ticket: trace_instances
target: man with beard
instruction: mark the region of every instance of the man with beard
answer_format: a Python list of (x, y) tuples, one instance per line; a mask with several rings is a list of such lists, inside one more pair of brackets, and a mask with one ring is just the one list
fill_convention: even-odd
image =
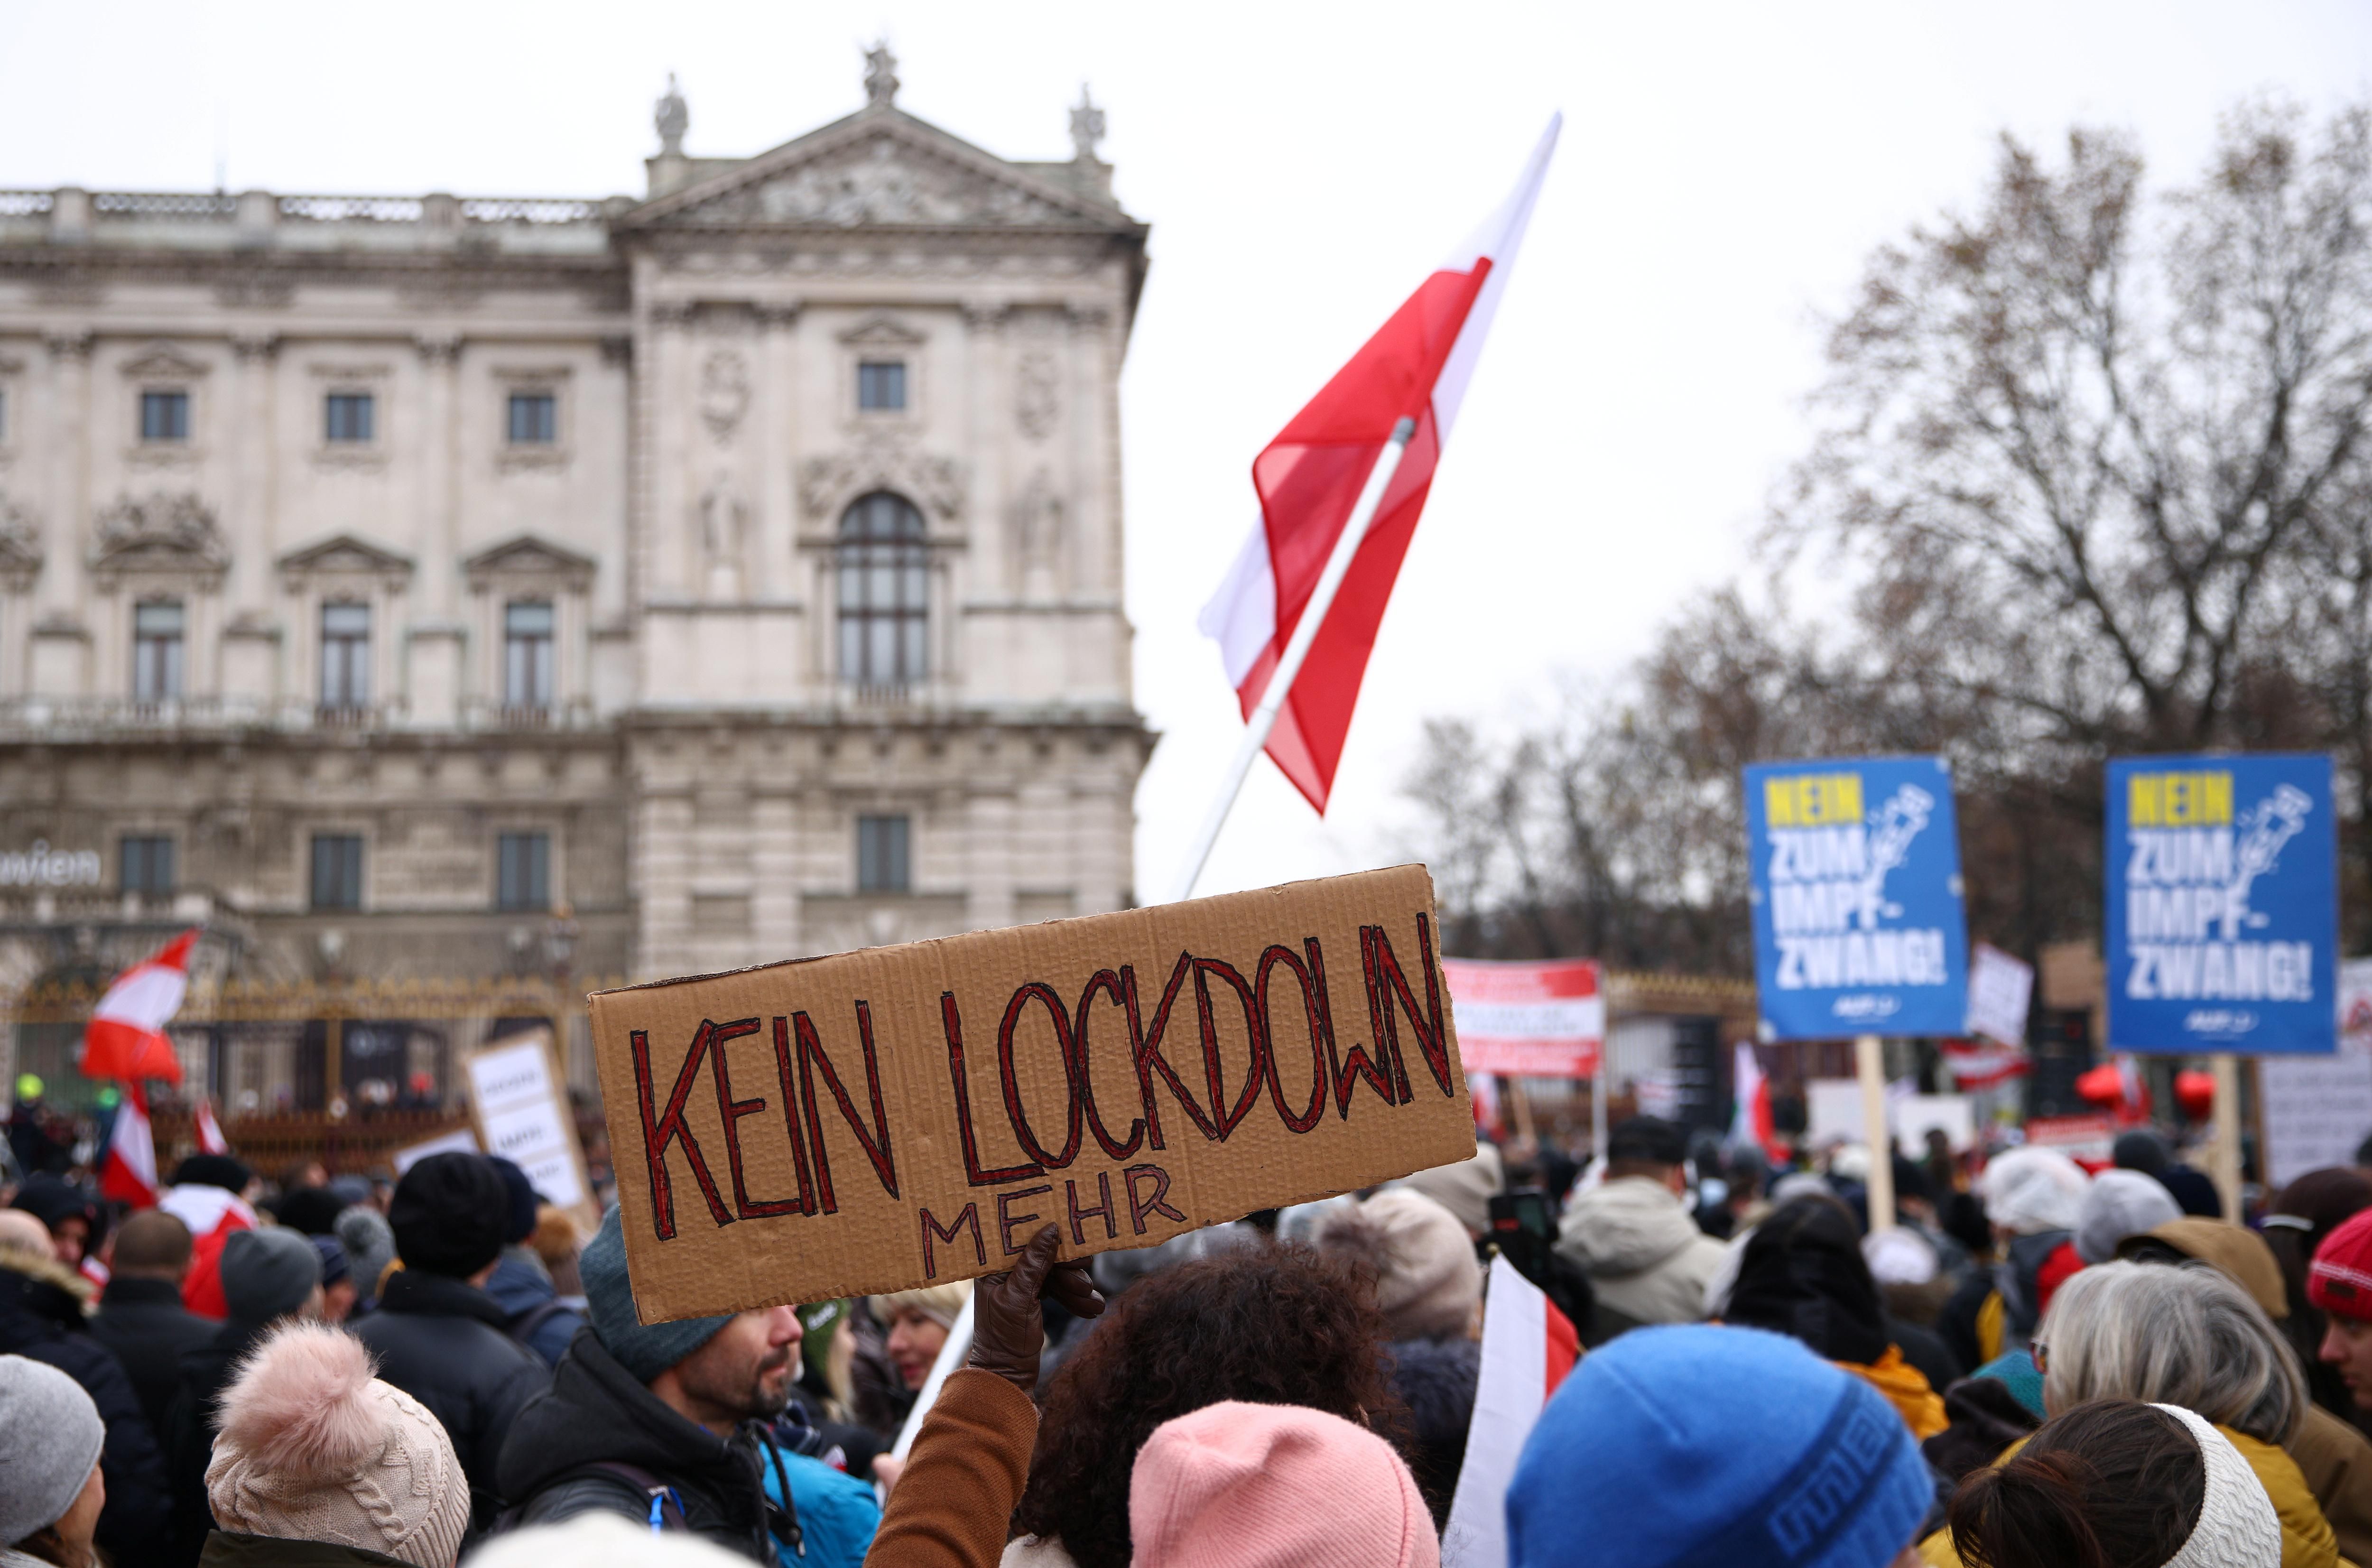
[(647, 1325), (638, 1322), (629, 1283), (619, 1214), (613, 1207), (579, 1261), (590, 1318), (554, 1369), (552, 1388), (525, 1406), (512, 1424), (497, 1466), (498, 1489), (512, 1504), (505, 1527), (557, 1522), (592, 1512), (610, 1512), (658, 1530), (687, 1530), (762, 1564), (776, 1562), (775, 1543), (798, 1546), (796, 1516), (769, 1502), (764, 1488), (764, 1423), (785, 1410), (800, 1370), (801, 1327), (795, 1308), (783, 1307), (727, 1316)]

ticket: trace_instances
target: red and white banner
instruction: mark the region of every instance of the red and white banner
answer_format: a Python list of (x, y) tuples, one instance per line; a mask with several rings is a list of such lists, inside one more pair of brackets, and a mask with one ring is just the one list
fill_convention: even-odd
[(179, 1009), (187, 992), (189, 958), (200, 932), (194, 929), (182, 933), (158, 953), (119, 974), (99, 1001), (86, 1029), (80, 1069), (87, 1077), (131, 1082), (152, 1077), (179, 1085), (183, 1074), (165, 1027)]
[(159, 1189), (153, 1135), (144, 1086), (134, 1079), (118, 1108), (99, 1170), (99, 1188), (103, 1196), (138, 1209), (156, 1206)]
[(1439, 961), (1452, 998), (1462, 1064), (1469, 1070), (1525, 1076), (1595, 1078), (1599, 1071), (1605, 1031), (1605, 1012), (1599, 965), (1595, 960), (1495, 961), (1443, 958)]
[(1939, 1042), (1939, 1054), (1952, 1074), (1956, 1086), (1963, 1090), (1994, 1086), (2031, 1073), (2031, 1063), (2027, 1051), (2019, 1047), (1996, 1043), (1991, 1040), (1947, 1040)]
[(1506, 1568), (1505, 1496), (1526, 1442), (1547, 1402), (1579, 1358), (1579, 1342), (1575, 1327), (1541, 1292), (1502, 1256), (1494, 1258), (1489, 1273), (1479, 1374), (1466, 1455), (1440, 1543), (1442, 1568)]
[(1219, 642), (1227, 672), (1248, 718), (1258, 705), (1372, 470), (1402, 418), (1415, 421), (1414, 433), (1265, 743), (1269, 756), (1320, 812), (1325, 808), (1367, 661), (1401, 563), (1530, 216), (1562, 122), (1553, 118), (1515, 189), (1489, 219), (1438, 267), (1256, 459), (1251, 474), (1262, 512), (1225, 581), (1199, 616), (1200, 629)]

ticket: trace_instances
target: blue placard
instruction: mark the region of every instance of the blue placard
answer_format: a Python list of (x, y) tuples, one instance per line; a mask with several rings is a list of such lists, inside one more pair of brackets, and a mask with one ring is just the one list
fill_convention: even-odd
[(1859, 1034), (1958, 1035), (1965, 1022), (1967, 943), (1951, 775), (1943, 758), (1823, 760), (1752, 765), (1744, 770), (1759, 1004), (1767, 1039), (1831, 1039)]
[(2259, 754), (2118, 759), (2108, 763), (2105, 881), (2109, 1042), (2113, 1050), (2166, 1052), (2329, 1053), (2336, 1050), (2337, 839), (2330, 759), (2327, 755)]

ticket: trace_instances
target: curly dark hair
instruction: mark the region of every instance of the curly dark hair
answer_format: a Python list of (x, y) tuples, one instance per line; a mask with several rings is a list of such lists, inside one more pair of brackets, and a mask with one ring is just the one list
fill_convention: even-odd
[(1294, 1244), (1263, 1244), (1183, 1264), (1145, 1279), (1123, 1294), (1043, 1391), (1042, 1421), (1015, 1524), (1022, 1532), (1059, 1539), (1078, 1568), (1128, 1568), (1133, 1553), (1128, 1515), (1131, 1474), (1136, 1455), (1157, 1428), (1170, 1420), (1226, 1400), (1302, 1406), (1328, 1411), (1402, 1443), (1405, 1417), (1386, 1378), (1382, 1321), (1369, 1281), (1350, 1265)]

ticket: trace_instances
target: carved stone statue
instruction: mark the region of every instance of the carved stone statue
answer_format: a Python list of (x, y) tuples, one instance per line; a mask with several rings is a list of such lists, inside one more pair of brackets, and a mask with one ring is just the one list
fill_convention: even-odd
[(1097, 160), (1096, 147), (1106, 133), (1105, 112), (1092, 103), (1087, 84), (1083, 83), (1080, 101), (1070, 112), (1070, 133), (1074, 145), (1076, 160), (1082, 163), (1091, 163)]
[(744, 531), (748, 511), (734, 488), (730, 475), (721, 470), (698, 504), (708, 595), (711, 598), (732, 599), (740, 598)]
[(653, 122), (661, 142), (661, 157), (682, 157), (681, 142), (689, 125), (688, 106), (679, 88), (675, 75), (669, 72), (666, 94), (657, 101)]
[(699, 398), (701, 416), (719, 446), (728, 445), (751, 399), (747, 365), (742, 355), (732, 349), (720, 349), (712, 353), (703, 363)]
[(896, 72), (897, 61), (885, 38), (865, 53), (866, 68), (863, 80), (867, 94), (868, 107), (888, 108), (892, 106), (901, 83)]

